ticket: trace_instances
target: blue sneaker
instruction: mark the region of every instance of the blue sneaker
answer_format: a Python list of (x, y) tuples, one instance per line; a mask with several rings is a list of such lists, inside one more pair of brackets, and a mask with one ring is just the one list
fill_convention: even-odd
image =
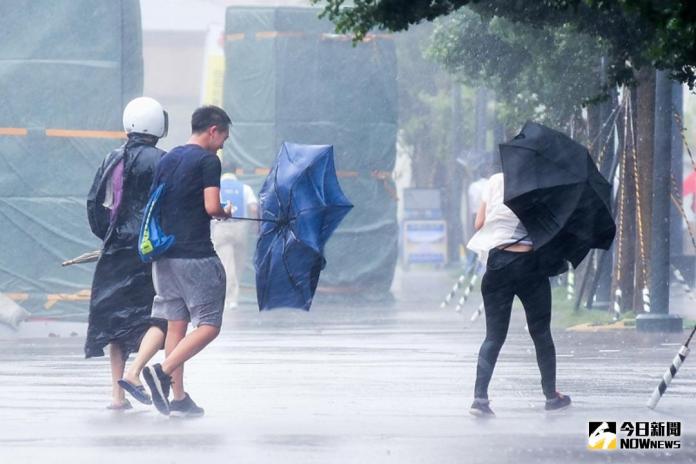
[(170, 376), (164, 373), (160, 364), (153, 364), (155, 365), (145, 367), (142, 373), (144, 379), (150, 390), (153, 403), (159, 412), (165, 415), (169, 415), (170, 411), (170, 406), (168, 398), (172, 381)]
[(185, 398), (181, 400), (174, 400), (170, 401), (170, 417), (200, 417), (204, 415), (204, 409), (200, 407), (193, 401), (187, 392)]

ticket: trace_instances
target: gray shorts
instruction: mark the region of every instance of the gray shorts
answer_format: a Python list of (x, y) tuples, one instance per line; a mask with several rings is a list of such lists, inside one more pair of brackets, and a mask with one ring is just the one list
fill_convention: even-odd
[(185, 320), (190, 321), (195, 328), (201, 325), (221, 326), (225, 299), (226, 277), (223, 266), (218, 256), (204, 258), (188, 259), (161, 259), (154, 262), (152, 268), (152, 275), (156, 295), (153, 302), (152, 311), (152, 317), (162, 318), (171, 321), (178, 321)]

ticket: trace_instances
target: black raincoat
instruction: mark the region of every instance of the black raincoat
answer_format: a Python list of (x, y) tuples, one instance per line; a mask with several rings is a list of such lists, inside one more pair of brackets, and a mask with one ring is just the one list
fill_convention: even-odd
[[(110, 343), (118, 343), (126, 358), (129, 353), (137, 351), (141, 339), (147, 329), (154, 323), (166, 330), (166, 321), (149, 318), (155, 293), (151, 273), (151, 265), (142, 263), (137, 252), (137, 245), (144, 207), (147, 203), (155, 169), (164, 152), (154, 146), (157, 139), (132, 133), (125, 144), (109, 153), (97, 172), (87, 199), (87, 214), (92, 232), (103, 241), (102, 253), (95, 270), (92, 286), (87, 337), (85, 345), (85, 354), (87, 358), (105, 355), (103, 348)], [(114, 168), (124, 159), (122, 199), (115, 221), (110, 223), (110, 210), (103, 206), (107, 186)]]

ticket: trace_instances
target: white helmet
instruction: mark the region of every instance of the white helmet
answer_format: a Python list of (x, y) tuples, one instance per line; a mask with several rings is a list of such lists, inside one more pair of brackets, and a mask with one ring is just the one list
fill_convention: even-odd
[(168, 115), (159, 102), (149, 97), (138, 97), (129, 102), (125, 108), (123, 114), (123, 127), (127, 134), (136, 133), (152, 135), (158, 138), (166, 137), (168, 130)]

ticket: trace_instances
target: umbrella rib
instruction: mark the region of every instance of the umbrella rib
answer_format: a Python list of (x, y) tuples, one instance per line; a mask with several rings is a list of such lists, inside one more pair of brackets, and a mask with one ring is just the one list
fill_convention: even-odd
[(283, 252), (281, 255), (283, 263), (284, 266), (291, 284), (295, 287), (296, 290), (300, 289), (299, 285), (293, 277), (289, 267), (289, 265), (287, 261), (286, 249), (284, 246)]
[[(278, 183), (277, 179), (278, 173), (278, 167), (276, 166), (274, 173), (274, 187), (273, 192), (275, 196), (277, 203), (278, 209), (282, 217), (283, 211), (283, 207), (278, 191)], [(278, 160), (278, 164), (279, 166), (280, 159)]]
[[(289, 217), (291, 207), (293, 199), (294, 191), (295, 186), (297, 182), (296, 178), (295, 181), (290, 186), (290, 188), (288, 194), (288, 198), (287, 207), (284, 212), (284, 217)], [(305, 170), (300, 174), (304, 175), (307, 171)], [(276, 177), (277, 175), (277, 170), (276, 172)]]

